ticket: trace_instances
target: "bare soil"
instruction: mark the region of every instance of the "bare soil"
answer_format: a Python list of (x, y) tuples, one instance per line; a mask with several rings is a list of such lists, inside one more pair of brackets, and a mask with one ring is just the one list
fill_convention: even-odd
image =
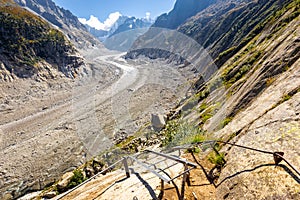
[[(190, 171), (190, 177), (191, 187), (186, 184), (185, 185), (185, 191), (184, 195), (185, 199), (190, 200), (214, 200), (216, 199), (215, 194), (216, 190), (215, 186), (208, 181), (202, 169), (198, 166), (197, 167), (197, 168)], [(168, 184), (170, 185), (166, 185), (164, 195), (162, 199), (167, 200), (178, 200), (178, 195), (175, 188), (173, 184)], [(195, 155), (198, 161), (206, 170), (208, 172), (213, 168), (213, 164), (212, 164), (206, 159), (200, 158), (199, 155)], [(182, 176), (180, 179), (176, 180), (176, 184), (179, 190), (179, 192), (181, 192), (182, 180)], [(185, 154), (184, 157), (185, 158), (191, 162), (196, 163), (193, 158), (191, 154)]]

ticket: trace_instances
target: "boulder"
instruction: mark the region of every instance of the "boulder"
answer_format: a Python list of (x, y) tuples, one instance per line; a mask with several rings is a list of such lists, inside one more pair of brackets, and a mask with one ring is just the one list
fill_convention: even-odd
[(152, 128), (156, 131), (161, 131), (159, 130), (163, 129), (166, 124), (164, 116), (159, 114), (152, 114), (151, 117), (151, 122)]
[(67, 172), (67, 173), (63, 175), (62, 180), (57, 183), (57, 189), (60, 191), (62, 191), (66, 190), (67, 187), (70, 182), (71, 178), (75, 175), (74, 174), (73, 172)]

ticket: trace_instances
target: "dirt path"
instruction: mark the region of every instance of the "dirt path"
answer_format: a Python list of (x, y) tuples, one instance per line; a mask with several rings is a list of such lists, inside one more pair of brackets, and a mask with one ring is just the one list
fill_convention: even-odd
[[(202, 200), (216, 200), (216, 194), (215, 196), (216, 189), (213, 184), (210, 184), (200, 166), (196, 166), (198, 167), (195, 169), (191, 170), (190, 175), (191, 186), (185, 185), (185, 199), (190, 200), (195, 200), (193, 199)], [(173, 184), (168, 184), (170, 185), (166, 185), (164, 194), (163, 199), (168, 200), (176, 200), (178, 199), (178, 195), (175, 188)], [(206, 170), (208, 172), (213, 166), (207, 159), (203, 159), (200, 152), (200, 154), (195, 154), (195, 156), (198, 161)], [(185, 154), (184, 157), (191, 162), (196, 163), (192, 156), (189, 154)], [(175, 182), (178, 188), (181, 189), (181, 185), (182, 179), (180, 178), (175, 181)]]

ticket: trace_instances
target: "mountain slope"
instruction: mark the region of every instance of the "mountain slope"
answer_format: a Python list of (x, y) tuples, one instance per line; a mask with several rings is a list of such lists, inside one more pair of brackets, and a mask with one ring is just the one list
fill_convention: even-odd
[[(259, 23), (251, 28), (248, 35), (241, 39), (237, 46), (229, 45), (228, 50), (220, 53), (217, 59), (224, 59), (219, 66), (219, 70), (212, 76), (208, 82), (201, 85), (196, 93), (178, 109), (175, 113), (184, 113), (179, 120), (186, 120), (207, 131), (208, 137), (267, 151), (274, 152), (282, 151), (286, 159), (298, 170), (300, 169), (300, 151), (298, 143), (300, 142), (299, 113), (299, 100), (300, 84), (299, 80), (300, 46), (300, 1), (260, 1), (249, 4), (244, 10), (239, 16), (247, 16), (250, 10), (254, 11), (251, 15), (255, 18), (247, 20), (242, 20), (241, 27), (250, 27), (254, 23), (259, 16)], [(275, 168), (273, 156), (226, 145), (221, 145), (227, 162), (222, 168), (217, 178), (216, 199), (300, 199), (298, 174), (283, 162)], [(228, 31), (222, 34), (225, 39), (228, 33), (233, 39), (228, 42), (235, 42), (231, 32), (232, 30), (230, 26)], [(202, 29), (194, 32), (200, 36)], [(207, 42), (210, 37), (203, 37)], [(227, 13), (228, 17), (233, 13)], [(258, 17), (254, 13), (259, 13)]]
[(210, 5), (216, 2), (216, 0), (177, 0), (175, 4), (173, 9), (168, 14), (164, 14), (158, 17), (153, 26), (153, 27), (157, 27), (171, 29), (175, 29), (187, 19), (192, 16), (193, 16)]
[[(252, 38), (251, 34), (255, 34), (255, 32), (260, 31), (258, 26), (256, 31), (254, 29), (261, 21), (269, 16), (282, 6), (283, 1), (268, 1), (264, 0), (258, 1), (242, 1), (225, 0), (221, 1), (218, 1), (189, 19), (188, 19), (177, 28), (178, 33), (182, 33), (195, 40), (209, 52), (211, 57), (215, 59), (224, 51), (231, 48), (226, 54), (222, 54), (215, 62), (216, 66), (221, 66), (227, 59), (239, 50)], [(160, 53), (156, 54), (148, 50), (139, 48), (137, 52), (135, 50), (137, 46), (141, 46), (149, 40), (150, 42), (154, 31), (157, 38), (160, 38), (160, 30), (154, 28), (142, 36), (140, 40), (137, 40), (133, 46), (132, 51), (127, 54), (127, 58), (133, 58), (142, 55), (148, 56), (151, 55), (151, 58), (158, 58), (162, 57), (166, 58), (170, 57), (170, 54), (162, 54)], [(172, 56), (171, 60), (175, 58)]]
[(29, 9), (46, 19), (47, 21), (56, 26), (63, 31), (66, 35), (77, 47), (82, 48), (91, 46), (96, 45), (100, 45), (99, 41), (89, 33), (84, 25), (79, 22), (78, 18), (69, 11), (59, 7), (51, 0), (15, 0), (16, 3)]
[[(260, 32), (263, 25), (263, 21), (282, 8), (284, 2), (288, 2), (290, 1), (266, 0), (261, 0), (259, 1), (246, 1), (242, 2), (236, 1), (229, 1), (217, 4), (211, 8), (197, 14), (179, 27), (178, 31), (183, 33), (194, 39), (205, 48), (209, 51), (210, 55), (215, 59), (219, 54), (228, 49), (232, 48), (224, 54), (215, 61), (218, 66), (222, 65), (224, 60), (226, 60), (239, 50), (252, 39), (257, 32)], [(212, 15), (211, 13), (216, 13)]]
[(0, 43), (1, 44), (0, 53), (1, 79), (6, 81), (11, 80), (16, 77), (25, 78), (36, 76), (47, 78), (52, 78), (60, 72), (69, 77), (73, 77), (77, 72), (77, 68), (83, 64), (83, 60), (73, 46), (60, 31), (51, 27), (47, 22), (23, 8), (8, 0), (8, 3), (0, 5), (0, 22), (1, 26)]

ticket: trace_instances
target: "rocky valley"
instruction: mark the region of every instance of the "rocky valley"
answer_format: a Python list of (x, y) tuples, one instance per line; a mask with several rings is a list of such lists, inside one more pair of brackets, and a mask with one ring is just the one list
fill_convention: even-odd
[[(58, 7), (50, 0), (31, 0), (19, 1), (3, 0), (0, 4), (0, 151), (0, 199), (40, 199), (44, 198), (71, 199), (156, 199), (160, 193), (161, 183), (156, 175), (138, 167), (138, 162), (130, 162), (131, 178), (124, 179), (121, 168), (101, 171), (124, 156), (141, 157), (143, 163), (160, 170), (170, 163), (157, 167), (152, 157), (143, 155), (150, 149), (159, 152), (170, 152), (174, 147), (186, 149), (185, 155), (175, 155), (200, 165), (190, 173), (192, 186), (185, 185), (185, 199), (300, 199), (300, 148), (299, 100), (300, 82), (299, 72), (300, 62), (300, 0), (211, 0), (177, 0), (172, 11), (159, 17), (147, 31), (136, 33), (138, 37), (127, 52), (108, 51), (70, 11)], [(178, 199), (178, 187), (184, 178), (178, 177), (173, 184), (166, 184), (166, 189), (160, 199)], [(128, 23), (140, 23), (134, 18), (129, 18), (117, 30), (128, 29)], [(177, 166), (165, 172), (175, 177), (183, 168)], [(90, 181), (70, 193), (63, 193), (86, 180)], [(117, 41), (126, 39), (123, 34)], [(96, 178), (88, 179), (100, 172)], [(280, 153), (284, 160), (277, 158)]]

